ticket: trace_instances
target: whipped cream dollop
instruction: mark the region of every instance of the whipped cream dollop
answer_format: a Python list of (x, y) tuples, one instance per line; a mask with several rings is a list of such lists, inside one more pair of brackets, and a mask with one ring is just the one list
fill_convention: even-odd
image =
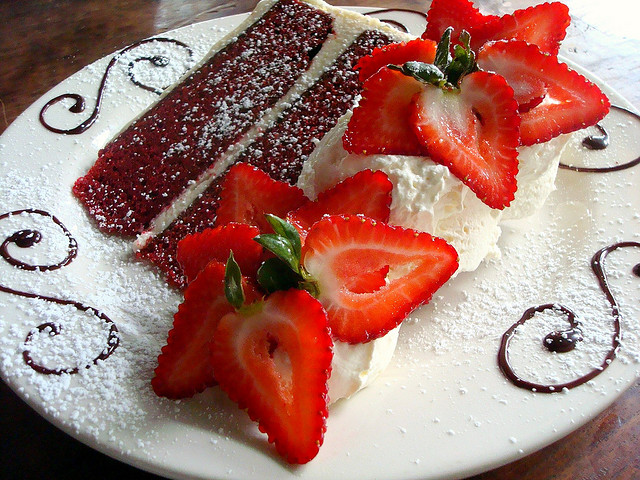
[[(351, 116), (349, 112), (342, 117), (334, 128), (324, 136), (304, 166), (297, 184), (309, 198), (314, 199), (321, 192), (362, 170), (379, 170), (386, 173), (393, 185), (391, 210), (389, 223), (425, 232), (444, 239), (457, 250), (459, 257), (459, 272), (474, 271), (485, 258), (500, 255), (497, 243), (501, 233), (500, 220), (522, 218), (532, 214), (541, 207), (554, 186), (560, 156), (568, 140), (568, 134), (545, 143), (519, 149), (518, 189), (511, 206), (503, 210), (493, 209), (486, 205), (446, 167), (435, 163), (428, 157), (389, 155), (369, 155), (349, 154), (343, 147), (342, 138)], [(383, 337), (363, 344), (351, 345), (335, 340), (332, 373), (329, 383), (330, 402), (347, 397), (368, 385), (386, 368), (394, 353), (400, 327)]]

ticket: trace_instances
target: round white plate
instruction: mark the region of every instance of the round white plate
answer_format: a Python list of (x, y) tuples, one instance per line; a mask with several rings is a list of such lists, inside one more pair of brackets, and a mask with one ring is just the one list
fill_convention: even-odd
[[(420, 479), (463, 477), (518, 459), (573, 431), (611, 404), (639, 373), (640, 281), (630, 270), (640, 262), (640, 248), (619, 249), (607, 258), (606, 267), (622, 313), (623, 347), (609, 368), (594, 380), (574, 390), (548, 395), (519, 389), (503, 378), (496, 361), (501, 336), (530, 306), (559, 302), (574, 310), (584, 324), (585, 340), (571, 354), (549, 355), (539, 341), (549, 331), (522, 331), (511, 356), (524, 373), (543, 382), (574, 378), (601, 362), (611, 338), (612, 320), (610, 309), (588, 264), (598, 249), (622, 241), (639, 241), (640, 224), (639, 167), (608, 173), (579, 173), (561, 169), (556, 182), (557, 188), (538, 215), (523, 221), (505, 223), (499, 244), (503, 257), (485, 262), (475, 273), (458, 275), (404, 325), (393, 363), (371, 387), (331, 407), (326, 438), (318, 457), (303, 467), (286, 466), (251, 421), (215, 388), (184, 402), (156, 398), (149, 383), (180, 298), (151, 266), (133, 259), (132, 242), (99, 233), (72, 195), (71, 186), (94, 162), (98, 149), (157, 96), (129, 81), (128, 64), (137, 58), (162, 54), (174, 59), (169, 77), (148, 63), (135, 75), (143, 83), (160, 87), (206, 53), (207, 47), (244, 17), (236, 16), (196, 24), (164, 35), (192, 46), (192, 58), (184, 47), (157, 41), (131, 50), (118, 61), (107, 78), (100, 115), (94, 125), (79, 136), (55, 134), (43, 128), (38, 119), (42, 106), (57, 95), (76, 92), (87, 98), (87, 111), (74, 115), (58, 104), (47, 111), (47, 123), (71, 128), (89, 116), (108, 57), (90, 65), (51, 90), (17, 119), (0, 139), (0, 215), (23, 209), (40, 209), (56, 216), (78, 243), (77, 257), (64, 268), (40, 272), (20, 270), (0, 260), (0, 283), (14, 292), (0, 292), (0, 369), (3, 379), (31, 406), (58, 427), (96, 449), (141, 468), (174, 478)], [(614, 111), (602, 122), (610, 132), (612, 144), (606, 151), (590, 152), (579, 145), (585, 133), (575, 133), (563, 159), (565, 163), (608, 165), (625, 162), (640, 154), (640, 121), (625, 112)], [(44, 239), (33, 248), (21, 249), (9, 244), (11, 254), (29, 263), (54, 264), (66, 257), (69, 238), (48, 216), (25, 214), (0, 219), (0, 240), (29, 227), (42, 230)], [(87, 351), (89, 367), (76, 374), (45, 375), (26, 365), (23, 355), (26, 349), (38, 364), (56, 365)], [(106, 345), (111, 324), (91, 311), (82, 314), (80, 306), (94, 307), (114, 322), (120, 333), (120, 345), (108, 359), (90, 363)], [(60, 323), (60, 335), (39, 335), (25, 344), (29, 331), (45, 323)], [(66, 358), (47, 358), (47, 342), (67, 342)], [(422, 19), (397, 11), (394, 16), (420, 34)], [(615, 104), (629, 106), (618, 94), (601, 85)], [(59, 305), (50, 298), (82, 303)], [(30, 299), (19, 292), (39, 295)]]

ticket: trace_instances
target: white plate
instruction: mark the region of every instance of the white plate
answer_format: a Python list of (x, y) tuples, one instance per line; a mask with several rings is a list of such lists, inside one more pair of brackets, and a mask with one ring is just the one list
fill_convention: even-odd
[[(607, 258), (607, 268), (623, 314), (624, 346), (610, 368), (587, 385), (556, 395), (537, 394), (514, 387), (501, 375), (496, 361), (501, 335), (528, 307), (551, 302), (564, 303), (582, 317), (587, 338), (574, 353), (552, 356), (542, 350), (539, 332), (531, 334), (531, 346), (513, 354), (515, 362), (552, 378), (574, 377), (562, 368), (583, 367), (590, 358), (599, 365), (610, 336), (611, 318), (608, 306), (589, 267), (590, 256), (600, 248), (624, 240), (639, 240), (640, 224), (639, 167), (606, 174), (559, 171), (556, 190), (538, 216), (505, 225), (500, 244), (503, 258), (485, 263), (476, 273), (459, 275), (438, 293), (431, 305), (416, 312), (402, 329), (398, 350), (390, 367), (374, 385), (331, 408), (325, 442), (317, 458), (303, 467), (286, 466), (247, 417), (214, 388), (188, 401), (176, 402), (156, 398), (149, 385), (158, 352), (166, 338), (179, 297), (149, 265), (133, 260), (131, 242), (98, 233), (71, 193), (71, 184), (91, 166), (100, 147), (137, 113), (153, 101), (156, 95), (129, 82), (126, 71), (130, 59), (160, 52), (187, 61), (186, 49), (164, 43), (151, 46), (152, 52), (136, 49), (116, 64), (108, 79), (98, 121), (84, 133), (76, 136), (53, 134), (42, 127), (37, 117), (45, 102), (68, 91), (86, 96), (89, 111), (109, 58), (88, 66), (47, 93), (10, 126), (0, 140), (0, 214), (32, 207), (55, 214), (78, 242), (78, 255), (69, 265), (51, 272), (25, 272), (0, 261), (1, 284), (14, 290), (78, 302), (100, 310), (116, 323), (122, 340), (112, 356), (75, 375), (42, 375), (24, 363), (25, 338), (31, 329), (47, 322), (61, 321), (68, 340), (71, 354), (93, 348), (90, 360), (105, 346), (109, 325), (91, 313), (82, 315), (77, 308), (0, 291), (0, 366), (2, 377), (25, 401), (55, 425), (90, 446), (130, 464), (173, 478), (353, 478), (418, 479), (462, 477), (516, 460), (566, 435), (604, 410), (638, 375), (640, 345), (639, 280), (629, 269), (640, 262), (640, 249), (620, 249)], [(584, 133), (575, 134), (564, 161), (609, 164), (630, 160), (640, 153), (640, 121), (616, 110), (604, 122), (612, 137), (612, 146), (604, 152), (588, 152), (579, 146)], [(204, 54), (207, 46), (244, 17), (235, 16), (198, 24), (164, 34), (193, 46), (193, 61)], [(68, 237), (45, 217), (42, 242), (34, 250), (11, 247), (14, 257), (38, 252), (29, 262), (52, 264), (66, 256)], [(0, 219), (1, 240), (43, 218), (36, 214)], [(47, 111), (47, 121), (58, 126), (74, 126), (90, 114), (72, 114), (58, 106)], [(394, 14), (420, 31), (420, 20), (406, 14)], [(628, 105), (619, 95), (602, 85), (615, 104)], [(38, 339), (42, 342), (63, 340), (64, 334)], [(27, 346), (36, 354), (45, 344)]]

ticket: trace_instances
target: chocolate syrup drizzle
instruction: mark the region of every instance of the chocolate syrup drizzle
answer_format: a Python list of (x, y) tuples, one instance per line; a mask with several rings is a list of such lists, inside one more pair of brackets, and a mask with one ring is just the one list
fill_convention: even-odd
[[(407, 13), (420, 16), (422, 18), (426, 21), (427, 19), (427, 15), (426, 13), (411, 9), (399, 8), (390, 8), (386, 9), (382, 9), (369, 12), (363, 14), (369, 16), (374, 16), (387, 13), (398, 12)], [(388, 24), (393, 26), (399, 30), (409, 34), (409, 28), (405, 25), (398, 21), (393, 19), (380, 18), (380, 22), (381, 21)]]
[[(569, 328), (565, 330), (552, 332), (546, 336), (542, 343), (550, 352), (565, 353), (573, 350), (578, 342), (582, 341), (581, 325), (573, 311), (564, 306), (555, 304), (547, 304), (527, 309), (519, 321), (514, 324), (503, 334), (498, 355), (498, 363), (501, 371), (513, 384), (521, 388), (543, 393), (552, 393), (577, 387), (591, 380), (604, 371), (615, 358), (620, 345), (621, 335), (621, 327), (619, 306), (610, 289), (604, 267), (604, 261), (607, 255), (617, 249), (633, 247), (640, 248), (640, 242), (621, 242), (603, 248), (594, 254), (591, 260), (591, 267), (599, 283), (601, 289), (610, 305), (613, 319), (613, 333), (611, 341), (611, 346), (600, 365), (581, 377), (568, 382), (552, 385), (538, 384), (524, 379), (516, 374), (509, 361), (509, 347), (510, 341), (517, 328), (532, 318), (538, 313), (548, 310), (553, 310), (563, 313), (569, 323)], [(635, 276), (640, 277), (640, 263), (633, 267), (631, 271)]]
[[(98, 90), (95, 106), (90, 116), (77, 126), (69, 129), (64, 129), (53, 126), (46, 121), (45, 114), (50, 107), (66, 99), (70, 99), (75, 102), (68, 109), (71, 113), (80, 114), (85, 110), (85, 98), (78, 93), (66, 93), (58, 96), (48, 101), (41, 110), (39, 116), (40, 123), (49, 131), (60, 134), (73, 135), (81, 134), (91, 127), (97, 119), (99, 115), (106, 82), (110, 71), (124, 54), (142, 45), (156, 42), (172, 44), (186, 49), (190, 58), (193, 58), (193, 51), (189, 46), (182, 42), (174, 39), (158, 37), (143, 40), (135, 43), (125, 48), (114, 55), (107, 66), (101, 80)], [(138, 57), (128, 64), (128, 75), (131, 82), (145, 90), (155, 93), (159, 95), (169, 85), (158, 88), (144, 84), (135, 77), (134, 66), (140, 62), (147, 62), (156, 67), (167, 67), (170, 63), (170, 58), (163, 55)]]
[[(640, 155), (638, 157), (628, 162), (616, 165), (604, 167), (586, 167), (572, 166), (560, 163), (558, 167), (576, 172), (595, 173), (606, 173), (628, 169), (640, 164)], [(603, 150), (609, 146), (610, 139), (607, 130), (601, 124), (597, 124), (596, 127), (600, 133), (599, 135), (593, 135), (585, 137), (582, 142), (583, 146), (591, 150)], [(626, 108), (612, 104), (611, 108), (625, 113), (632, 116), (640, 121), (640, 115)]]
[[(59, 227), (68, 239), (67, 254), (65, 258), (58, 263), (46, 265), (32, 265), (21, 261), (12, 256), (9, 251), (9, 245), (12, 244), (20, 248), (29, 248), (34, 246), (42, 240), (42, 234), (39, 230), (26, 229), (20, 230), (7, 237), (0, 246), (0, 254), (5, 261), (17, 268), (29, 271), (50, 271), (59, 269), (71, 263), (77, 255), (77, 242), (59, 219), (47, 212), (35, 209), (22, 209), (0, 215), (0, 220), (16, 215), (24, 214), (39, 215), (48, 218)], [(90, 313), (109, 325), (109, 333), (106, 346), (98, 356), (93, 359), (93, 364), (106, 359), (115, 351), (119, 344), (118, 330), (114, 322), (106, 315), (94, 308), (73, 300), (67, 300), (16, 290), (0, 284), (0, 291), (13, 295), (50, 302), (59, 305), (70, 305), (81, 311)], [(39, 364), (34, 360), (28, 347), (35, 336), (39, 333), (47, 331), (53, 336), (62, 333), (63, 325), (51, 322), (46, 322), (30, 330), (24, 342), (23, 358), (26, 364), (37, 372), (48, 375), (75, 374), (79, 372), (79, 367), (62, 367), (52, 368)]]

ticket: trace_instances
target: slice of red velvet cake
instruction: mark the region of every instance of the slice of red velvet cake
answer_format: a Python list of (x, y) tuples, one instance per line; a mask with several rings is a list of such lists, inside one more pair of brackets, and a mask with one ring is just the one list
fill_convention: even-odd
[(139, 256), (153, 260), (176, 284), (183, 285), (183, 278), (174, 256), (178, 241), (186, 235), (211, 226), (215, 220), (220, 185), (225, 173), (234, 162), (241, 161), (259, 167), (275, 179), (295, 183), (304, 163), (322, 137), (352, 105), (362, 86), (353, 67), (361, 57), (370, 54), (375, 47), (407, 39), (402, 33), (374, 19), (333, 7), (319, 0), (263, 0), (245, 21), (216, 45), (203, 61), (100, 151), (98, 160), (86, 175), (77, 180), (74, 191), (102, 231), (127, 235), (141, 235), (138, 240)]
[(259, 19), (205, 61), (180, 84), (169, 92), (152, 108), (101, 150), (98, 160), (92, 169), (75, 183), (74, 192), (85, 204), (103, 231), (134, 235), (147, 229), (154, 217), (170, 204), (191, 182), (198, 180), (201, 174), (217, 162), (229, 147), (234, 144), (272, 107), (281, 99), (310, 64), (332, 31), (332, 20), (330, 15), (295, 0), (284, 0), (275, 4)]
[[(358, 59), (368, 54), (376, 47), (390, 42), (390, 38), (376, 31), (365, 31), (350, 45), (313, 85), (286, 110), (282, 114), (273, 125), (243, 150), (235, 160), (256, 166), (267, 173), (274, 179), (295, 184), (304, 163), (314, 149), (318, 140), (330, 130), (345, 111), (350, 108), (361, 87), (357, 73), (353, 68)], [(186, 235), (212, 226), (218, 203), (218, 195), (224, 178), (224, 173), (214, 179), (207, 189), (200, 197), (160, 234), (150, 239), (139, 252), (140, 257), (152, 259), (177, 285), (184, 285), (183, 275), (174, 257), (178, 241)]]

